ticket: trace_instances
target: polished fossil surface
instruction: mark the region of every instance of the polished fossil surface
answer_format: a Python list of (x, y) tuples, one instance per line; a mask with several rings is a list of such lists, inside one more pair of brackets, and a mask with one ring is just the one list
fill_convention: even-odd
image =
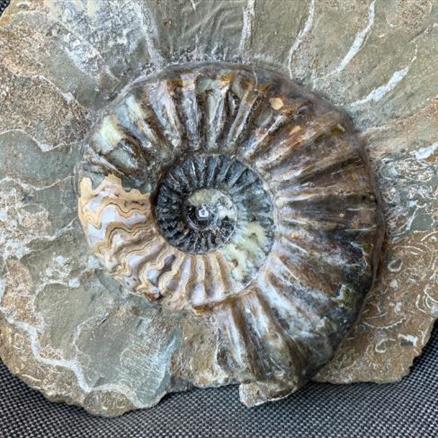
[[(240, 394), (248, 405), (287, 394), (302, 382), (284, 378), (293, 368), (284, 355), (268, 355), (279, 360), (270, 386), (266, 384), (266, 363), (244, 353), (230, 365), (230, 352), (252, 350), (212, 349), (219, 339), (233, 339), (229, 312), (217, 314), (220, 337), (211, 331), (210, 316), (220, 308), (217, 301), (203, 308), (185, 299), (173, 303), (171, 286), (147, 297), (137, 285), (122, 284), (130, 278), (117, 268), (129, 258), (129, 245), (118, 254), (105, 245), (95, 249), (87, 240), (86, 224), (78, 214), (78, 194), (87, 209), (87, 196), (105, 200), (99, 186), (127, 197), (126, 203), (153, 190), (112, 172), (104, 173), (104, 166), (85, 174), (83, 147), (86, 137), (96, 131), (96, 123), (117, 99), (176, 64), (211, 62), (249, 64), (256, 70), (269, 66), (299, 82), (300, 93), (311, 90), (351, 115), (375, 175), (387, 227), (384, 256), (376, 283), (366, 297), (359, 319), (341, 342), (333, 357), (313, 379), (335, 382), (369, 381), (392, 382), (404, 376), (429, 336), (437, 311), (437, 160), (437, 75), (430, 60), (437, 56), (437, 9), (433, 1), (376, 1), (309, 2), (255, 1), (213, 2), (131, 1), (121, 10), (119, 2), (53, 1), (13, 1), (0, 21), (1, 84), (0, 131), (0, 356), (10, 370), (51, 399), (77, 404), (96, 414), (113, 415), (155, 404), (169, 391), (245, 381)], [(184, 216), (174, 214), (174, 220), (212, 228), (227, 217), (234, 230), (239, 213), (230, 196), (211, 186), (185, 201)], [(259, 179), (275, 213), (275, 190), (269, 190), (270, 177), (255, 168), (253, 160), (236, 159)], [(322, 363), (329, 355), (322, 342), (320, 363), (308, 351), (297, 367), (310, 372), (311, 364)], [(173, 163), (159, 175), (161, 181), (188, 161), (198, 159), (195, 154)], [(272, 345), (260, 330), (256, 336), (271, 353), (283, 351), (282, 338)], [(259, 309), (254, 295), (237, 293), (233, 299)], [(165, 221), (156, 229), (172, 248), (180, 249), (165, 228)], [(246, 328), (254, 327), (240, 303), (235, 321), (243, 321)], [(232, 231), (216, 242), (221, 251), (235, 235)], [(192, 256), (212, 257), (205, 243)], [(271, 109), (281, 112), (281, 101), (273, 99)], [(213, 224), (198, 221), (206, 215), (214, 219)], [(323, 336), (330, 327), (318, 327)], [(226, 369), (238, 370), (232, 377)], [(243, 364), (255, 363), (251, 370)]]
[[(184, 65), (167, 69), (128, 88), (106, 109), (93, 128), (77, 173), (79, 218), (89, 245), (109, 275), (119, 281), (125, 290), (144, 298), (158, 309), (164, 319), (193, 319), (193, 312), (215, 341), (206, 343), (212, 362), (207, 367), (220, 370), (222, 383), (241, 382), (241, 400), (249, 406), (282, 397), (297, 389), (331, 358), (338, 343), (354, 319), (364, 296), (371, 286), (377, 265), (384, 228), (373, 183), (363, 150), (347, 116), (278, 73), (252, 66), (218, 63)], [(182, 338), (178, 348), (183, 352), (188, 348)], [(171, 374), (184, 364), (172, 364)], [(186, 376), (190, 384), (197, 376)]]

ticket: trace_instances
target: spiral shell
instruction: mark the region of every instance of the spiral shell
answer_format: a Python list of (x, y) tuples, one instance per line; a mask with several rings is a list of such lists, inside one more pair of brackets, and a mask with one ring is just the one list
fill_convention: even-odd
[(169, 68), (157, 75), (134, 83), (103, 114), (90, 137), (79, 170), (79, 217), (91, 249), (99, 257), (107, 271), (132, 293), (139, 294), (171, 313), (193, 312), (210, 323), (218, 337), (217, 360), (234, 381), (243, 382), (242, 397), (249, 405), (285, 395), (298, 387), (330, 357), (356, 315), (362, 299), (372, 283), (382, 230), (376, 195), (362, 150), (349, 120), (343, 113), (277, 73), (249, 66), (222, 64), (199, 64)]

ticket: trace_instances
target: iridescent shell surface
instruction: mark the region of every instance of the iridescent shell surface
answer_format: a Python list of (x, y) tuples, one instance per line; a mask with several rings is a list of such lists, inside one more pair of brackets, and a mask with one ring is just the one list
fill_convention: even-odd
[(157, 306), (171, 318), (198, 318), (211, 327), (216, 340), (216, 363), (227, 376), (226, 382), (241, 382), (241, 398), (249, 406), (282, 397), (299, 387), (332, 357), (334, 350), (356, 316), (363, 298), (373, 282), (383, 229), (377, 197), (363, 150), (346, 115), (293, 82), (272, 71), (249, 66), (218, 63), (184, 65), (170, 68), (130, 86), (105, 110), (94, 127), (77, 170), (79, 217), (89, 245), (109, 274), (131, 293), (142, 296), (152, 306)]

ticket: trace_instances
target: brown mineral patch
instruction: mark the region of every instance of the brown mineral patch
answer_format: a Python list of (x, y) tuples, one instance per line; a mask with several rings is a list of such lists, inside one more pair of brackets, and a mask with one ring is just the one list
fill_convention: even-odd
[[(22, 76), (8, 70), (4, 64), (0, 68), (0, 74), (3, 80), (0, 84), (0, 95), (2, 102), (0, 113), (0, 119), (2, 126), (2, 130), (23, 130), (33, 137), (44, 151), (52, 149), (60, 144), (81, 140), (85, 136), (88, 122), (86, 119), (87, 113), (72, 97), (63, 93), (50, 82), (43, 77), (30, 77)], [(31, 116), (34, 112), (38, 112), (38, 121)], [(53, 106), (57, 108), (56, 115), (52, 110)]]
[(433, 0), (399, 0), (395, 2), (397, 5), (396, 13), (387, 17), (387, 22), (394, 27), (402, 27), (410, 31), (418, 31), (424, 24), (429, 17), (433, 6)]
[(431, 163), (435, 163), (438, 158), (438, 148), (436, 151), (429, 156), (426, 160)]
[(283, 107), (284, 103), (282, 99), (278, 97), (274, 98), (271, 98), (270, 101), (272, 108), (276, 110), (280, 110)]

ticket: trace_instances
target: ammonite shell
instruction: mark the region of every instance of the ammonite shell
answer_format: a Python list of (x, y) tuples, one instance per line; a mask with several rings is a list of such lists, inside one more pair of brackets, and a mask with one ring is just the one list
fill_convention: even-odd
[(94, 128), (79, 169), (79, 216), (91, 249), (100, 259), (108, 272), (132, 293), (139, 294), (166, 312), (184, 317), (187, 312), (194, 312), (212, 326), (218, 338), (217, 359), (233, 382), (242, 382), (242, 398), (249, 405), (284, 396), (298, 387), (332, 356), (333, 351), (355, 317), (363, 296), (371, 286), (382, 229), (375, 192), (363, 154), (350, 122), (344, 114), (296, 84), (273, 72), (249, 66), (222, 64), (197, 64), (171, 68), (131, 86), (105, 112)]

